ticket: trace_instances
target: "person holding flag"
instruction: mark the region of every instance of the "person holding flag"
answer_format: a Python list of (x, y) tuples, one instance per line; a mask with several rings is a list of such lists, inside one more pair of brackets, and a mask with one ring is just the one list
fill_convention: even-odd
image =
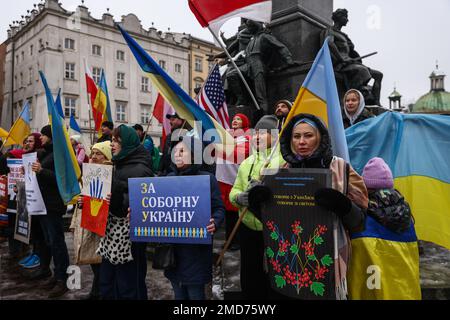
[(43, 149), (38, 155), (38, 161), (32, 165), (32, 169), (36, 174), (39, 186), (45, 205), (47, 211), (47, 215), (41, 217), (40, 220), (46, 243), (50, 248), (50, 255), (41, 257), (41, 273), (44, 275), (51, 274), (50, 267), (51, 258), (55, 266), (54, 275), (44, 286), (45, 289), (50, 290), (47, 297), (51, 299), (60, 297), (68, 291), (66, 284), (67, 276), (67, 269), (69, 266), (69, 256), (64, 234), (64, 227), (63, 216), (66, 212), (67, 208), (60, 194), (57, 182), (54, 155), (53, 135), (51, 126), (47, 125), (41, 129), (41, 141)]

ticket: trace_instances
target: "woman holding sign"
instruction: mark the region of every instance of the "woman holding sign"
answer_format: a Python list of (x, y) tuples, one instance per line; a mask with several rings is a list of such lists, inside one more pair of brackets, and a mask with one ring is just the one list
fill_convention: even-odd
[[(165, 276), (171, 281), (176, 300), (205, 300), (205, 286), (212, 281), (212, 245), (188, 244), (174, 244), (175, 252), (176, 268), (165, 270)], [(210, 223), (207, 227), (207, 231), (212, 234), (218, 229), (224, 220), (225, 210), (218, 183), (214, 175), (205, 171), (201, 171), (202, 164), (198, 164), (194, 163), (194, 150), (203, 153), (203, 149), (195, 150), (194, 146), (202, 146), (201, 142), (192, 137), (185, 136), (174, 147), (174, 157), (172, 167), (173, 171), (167, 176), (185, 176), (210, 175), (211, 197), (211, 218)]]
[(145, 281), (147, 269), (147, 262), (144, 243), (131, 243), (130, 238), (130, 224), (127, 217), (129, 205), (128, 178), (149, 177), (154, 176), (151, 167), (151, 156), (142, 145), (136, 132), (133, 128), (122, 125), (113, 131), (113, 139), (111, 143), (114, 167), (112, 183), (112, 192), (110, 202), (110, 211), (105, 236), (101, 241), (97, 252), (103, 258), (100, 270), (100, 296), (106, 300), (147, 300), (147, 290)]
[[(315, 194), (315, 200), (317, 205), (336, 214), (338, 218), (333, 234), (338, 251), (334, 259), (337, 298), (346, 300), (346, 281), (347, 267), (350, 251), (350, 240), (347, 232), (357, 232), (364, 228), (366, 211), (368, 206), (368, 193), (362, 177), (357, 174), (352, 167), (341, 158), (333, 157), (329, 133), (324, 123), (318, 118), (309, 114), (299, 114), (289, 122), (282, 133), (280, 140), (280, 147), (282, 155), (286, 163), (284, 168), (307, 168), (330, 169), (332, 177), (332, 188), (318, 189)], [(265, 187), (257, 186), (249, 192), (249, 201), (250, 207), (254, 207), (269, 199), (259, 197)]]

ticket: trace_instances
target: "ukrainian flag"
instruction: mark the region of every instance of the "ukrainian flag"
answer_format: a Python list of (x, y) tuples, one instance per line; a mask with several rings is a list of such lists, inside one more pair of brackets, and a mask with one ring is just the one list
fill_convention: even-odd
[(9, 132), (4, 145), (6, 147), (18, 144), (21, 145), (25, 138), (26, 138), (31, 134), (30, 123), (30, 115), (29, 104), (27, 100), (21, 112), (21, 113)]
[(81, 130), (73, 115), (71, 115), (70, 120), (69, 126), (71, 131), (73, 132), (73, 135), (81, 135)]
[(111, 112), (111, 108), (108, 91), (105, 73), (103, 69), (102, 71), (101, 78), (99, 83), (97, 95), (94, 102), (94, 107), (99, 114), (103, 115), (97, 119), (100, 123), (96, 123), (96, 128), (99, 128), (98, 133), (99, 138), (102, 136), (101, 125), (104, 121), (108, 121), (113, 122), (113, 120)]
[(57, 110), (62, 107), (60, 98), (58, 98), (54, 101), (46, 80), (45, 75), (40, 71), (40, 75), (45, 88), (47, 99), (47, 104), (51, 117), (51, 122), (53, 142), (55, 170), (58, 187), (61, 197), (66, 204), (69, 204), (77, 196), (81, 193), (81, 191), (78, 180), (81, 178), (81, 171), (79, 166), (72, 146), (70, 140), (65, 123)]
[(147, 53), (122, 27), (118, 25), (119, 30), (121, 31), (128, 45), (136, 58), (139, 65), (148, 76), (166, 101), (173, 107), (180, 117), (186, 120), (194, 128), (196, 128), (194, 121), (201, 121), (203, 134), (210, 129), (215, 131), (209, 131), (207, 139), (213, 136), (218, 138), (220, 141), (210, 141), (224, 145), (234, 144), (234, 139), (220, 124), (211, 117), (184, 91), (179, 86)]
[(286, 120), (285, 125), (289, 123), (292, 118), (301, 113), (306, 113), (314, 115), (322, 119), (325, 124), (328, 128), (332, 144), (333, 154), (342, 158), (349, 162), (348, 150), (343, 123), (341, 110), (332, 61), (327, 38), (317, 56), (301, 88), (289, 115)]
[(410, 204), (416, 223), (416, 229), (419, 239), (432, 242), (450, 249), (450, 117), (437, 115), (408, 115), (388, 112), (376, 118), (364, 121), (346, 130), (352, 165), (360, 174), (369, 160), (374, 157), (383, 158), (393, 172), (396, 187)]
[(413, 223), (405, 233), (398, 234), (387, 229), (368, 215), (366, 222), (366, 227), (364, 232), (352, 235), (352, 255), (347, 273), (349, 297), (352, 300), (421, 300), (421, 293), (419, 271), (419, 253), (416, 234)]

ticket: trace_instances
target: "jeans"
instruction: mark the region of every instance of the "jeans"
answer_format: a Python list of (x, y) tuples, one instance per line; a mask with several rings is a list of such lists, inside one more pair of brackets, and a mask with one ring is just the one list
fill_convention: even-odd
[(175, 296), (175, 300), (204, 300), (206, 299), (205, 292), (205, 285), (179, 285), (181, 284), (175, 282), (171, 282), (174, 292)]
[(142, 243), (132, 243), (132, 251), (133, 261), (123, 264), (115, 265), (111, 263), (107, 259), (103, 259), (100, 268), (100, 295), (103, 300), (148, 300), (147, 289), (145, 280), (147, 272), (146, 244)]
[(67, 269), (69, 266), (69, 256), (67, 246), (65, 241), (64, 230), (63, 218), (60, 213), (56, 213), (48, 212), (47, 215), (40, 217), (41, 226), (43, 231), (46, 244), (50, 248), (51, 256), (55, 265), (54, 276), (56, 280), (61, 280), (65, 282), (67, 278)]

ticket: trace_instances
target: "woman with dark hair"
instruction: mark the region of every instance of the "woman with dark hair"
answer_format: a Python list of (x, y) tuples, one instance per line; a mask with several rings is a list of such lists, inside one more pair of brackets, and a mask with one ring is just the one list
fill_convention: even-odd
[(103, 258), (100, 269), (100, 296), (106, 300), (147, 300), (147, 290), (145, 281), (147, 269), (147, 261), (145, 251), (146, 243), (132, 243), (130, 239), (130, 223), (128, 217), (129, 199), (128, 178), (152, 177), (153, 173), (151, 169), (151, 156), (141, 143), (137, 133), (134, 129), (125, 125), (121, 125), (113, 131), (111, 147), (113, 167), (112, 192), (110, 202), (110, 209), (105, 236), (101, 241), (97, 253)]
[[(311, 168), (330, 169), (332, 176), (332, 188), (319, 189), (315, 194), (316, 204), (335, 214), (335, 229), (333, 233), (338, 252), (335, 257), (336, 299), (347, 299), (347, 293), (346, 276), (350, 253), (350, 241), (348, 233), (361, 231), (364, 227), (366, 212), (368, 205), (368, 193), (362, 177), (357, 174), (352, 167), (341, 158), (333, 157), (328, 130), (322, 121), (314, 115), (306, 114), (299, 114), (289, 122), (282, 133), (280, 140), (280, 147), (281, 153), (286, 163), (284, 168)], [(263, 199), (250, 189), (249, 194), (250, 207), (256, 202), (260, 203), (269, 199)]]

